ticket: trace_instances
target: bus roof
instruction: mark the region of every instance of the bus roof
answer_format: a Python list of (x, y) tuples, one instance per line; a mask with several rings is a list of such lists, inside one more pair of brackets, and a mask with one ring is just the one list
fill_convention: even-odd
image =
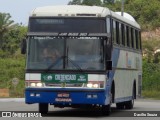
[(32, 12), (30, 16), (35, 16), (44, 17), (42, 16), (48, 17), (46, 16), (51, 17), (51, 16), (58, 17), (102, 17), (111, 16), (123, 22), (123, 21), (135, 27), (140, 28), (139, 24), (136, 22), (132, 16), (126, 13), (124, 13), (124, 16), (121, 16), (119, 12), (114, 12), (105, 7), (91, 6), (74, 5), (61, 5), (59, 6), (48, 6), (35, 8)]

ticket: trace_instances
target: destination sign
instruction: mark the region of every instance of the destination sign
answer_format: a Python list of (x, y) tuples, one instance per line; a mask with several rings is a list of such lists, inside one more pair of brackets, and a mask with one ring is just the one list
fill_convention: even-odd
[(88, 81), (88, 75), (86, 74), (41, 74), (41, 81), (47, 83), (87, 83)]
[(29, 36), (46, 36), (61, 37), (110, 37), (110, 34), (106, 33), (58, 33), (54, 32), (52, 33), (38, 32), (30, 32), (26, 34)]

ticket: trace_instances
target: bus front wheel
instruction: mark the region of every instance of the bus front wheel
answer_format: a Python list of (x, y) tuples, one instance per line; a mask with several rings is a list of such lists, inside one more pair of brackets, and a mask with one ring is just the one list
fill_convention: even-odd
[(109, 116), (111, 112), (111, 105), (110, 104), (108, 105), (103, 105), (101, 108), (103, 116), (104, 115)]
[(48, 112), (48, 104), (46, 103), (39, 103), (39, 112), (43, 114), (47, 114)]

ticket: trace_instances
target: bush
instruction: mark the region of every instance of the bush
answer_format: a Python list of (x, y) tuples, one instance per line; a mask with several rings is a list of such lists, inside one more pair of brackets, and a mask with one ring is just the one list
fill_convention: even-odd
[(160, 83), (159, 85), (160, 81), (160, 73), (159, 75), (160, 71), (160, 64), (150, 63), (149, 63), (144, 60), (143, 63), (143, 90), (154, 90), (152, 89), (156, 90), (160, 90)]
[(155, 91), (153, 90), (154, 91), (144, 90), (146, 91), (142, 91), (142, 94), (144, 98), (151, 98), (156, 99), (160, 99), (160, 92)]
[[(24, 72), (25, 66), (25, 57), (21, 55), (19, 55), (19, 57), (5, 58), (0, 59), (0, 70), (1, 68), (0, 73), (0, 88), (6, 88), (10, 89), (11, 93), (10, 96), (13, 97), (13, 96), (16, 97), (22, 97), (24, 96), (23, 92), (24, 94), (24, 76), (25, 70)], [(19, 80), (19, 82), (17, 86), (15, 87), (13, 86), (12, 81), (13, 78), (18, 78)]]

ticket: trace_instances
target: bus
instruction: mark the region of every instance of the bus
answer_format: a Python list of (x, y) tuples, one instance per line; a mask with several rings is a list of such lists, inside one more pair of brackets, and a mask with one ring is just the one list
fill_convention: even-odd
[(21, 50), (22, 54), (26, 54), (25, 87), (25, 100), (26, 104), (38, 104), (39, 113), (47, 113), (49, 106), (53, 105), (55, 107), (79, 107), (83, 106), (90, 107), (98, 107), (103, 114), (108, 115), (111, 113), (111, 105), (116, 104), (117, 109), (132, 109), (134, 104), (134, 100), (141, 95), (142, 77), (142, 60), (141, 33), (139, 25), (132, 16), (126, 13), (122, 17), (119, 12), (113, 12), (107, 8), (94, 6), (66, 5), (61, 6), (51, 6), (39, 7), (33, 10), (29, 18), (27, 38), (22, 41), (22, 46)]

